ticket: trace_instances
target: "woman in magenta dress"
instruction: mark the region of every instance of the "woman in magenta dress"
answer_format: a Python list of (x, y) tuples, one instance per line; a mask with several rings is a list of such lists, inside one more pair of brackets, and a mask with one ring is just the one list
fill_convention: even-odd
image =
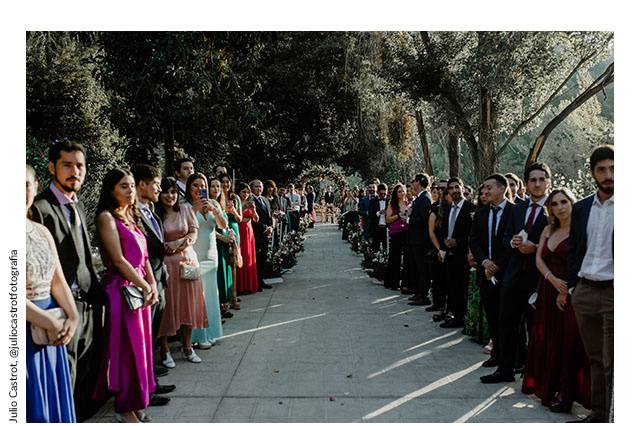
[(242, 221), (239, 225), (241, 254), (243, 261), (243, 266), (237, 271), (237, 290), (238, 294), (243, 294), (254, 293), (258, 291), (258, 281), (255, 245), (253, 232), (250, 221), (258, 222), (258, 216), (255, 210), (255, 204), (248, 199), (251, 193), (249, 186), (245, 183), (239, 183), (239, 194), (242, 205)]
[[(151, 321), (151, 306), (158, 301), (158, 292), (148, 257), (145, 237), (138, 227), (140, 216), (135, 206), (136, 196), (134, 179), (130, 172), (122, 169), (114, 169), (105, 174), (96, 213), (96, 219), (102, 257), (106, 268), (101, 281), (108, 298), (106, 317), (107, 341), (95, 395), (99, 401), (103, 398), (107, 389), (115, 394), (115, 419), (120, 422), (134, 422), (151, 420), (144, 411), (149, 404), (149, 395), (155, 391), (156, 385), (153, 373), (153, 355)], [(130, 309), (121, 291), (125, 285), (134, 285), (144, 293), (144, 306), (134, 310)]]
[(548, 405), (553, 412), (570, 412), (574, 401), (578, 402), (586, 408), (590, 408), (590, 382), (588, 361), (585, 354), (572, 306), (567, 297), (566, 276), (566, 267), (569, 248), (568, 240), (572, 208), (575, 198), (567, 188), (560, 188), (553, 191), (547, 199), (545, 206), (549, 214), (549, 224), (542, 233), (536, 258), (536, 263), (541, 275), (534, 319), (530, 340), (522, 390), (528, 394), (533, 393), (541, 399), (543, 405)]

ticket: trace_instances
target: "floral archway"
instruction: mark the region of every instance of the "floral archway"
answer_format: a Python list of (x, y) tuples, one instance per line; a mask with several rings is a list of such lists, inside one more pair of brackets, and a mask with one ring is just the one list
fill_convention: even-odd
[(336, 186), (339, 191), (341, 191), (349, 186), (345, 176), (330, 166), (314, 165), (306, 170), (298, 177), (298, 181), (306, 186), (307, 183), (311, 181), (316, 181), (331, 180)]

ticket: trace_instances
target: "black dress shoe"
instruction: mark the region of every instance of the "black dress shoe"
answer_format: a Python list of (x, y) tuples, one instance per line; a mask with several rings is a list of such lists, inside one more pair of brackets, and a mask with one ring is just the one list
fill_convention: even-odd
[(169, 370), (165, 367), (161, 366), (154, 366), (154, 376), (157, 377), (163, 377), (168, 375), (169, 374)]
[(418, 297), (417, 295), (413, 295), (409, 297), (408, 300), (411, 301), (415, 301)]
[(422, 306), (430, 304), (426, 298), (419, 297), (409, 302), (408, 301), (408, 305), (417, 306)]
[(257, 292), (262, 292), (263, 290), (263, 288), (259, 286), (257, 290)]
[(514, 373), (517, 374), (523, 374), (525, 370), (525, 365), (521, 365), (523, 366), (518, 366), (514, 368)]
[(482, 367), (494, 367), (498, 366), (498, 361), (496, 358), (492, 357), (490, 357), (490, 358), (482, 363)]
[(162, 406), (166, 405), (170, 402), (170, 398), (153, 394), (150, 399), (149, 405), (152, 406)]
[(434, 304), (430, 306), (429, 305), (426, 309), (425, 307), (425, 311), (430, 312), (436, 312), (442, 310), (442, 307), (438, 306), (437, 306)]
[(439, 322), (444, 320), (445, 318), (445, 314), (441, 313), (437, 313), (432, 316), (432, 320), (435, 322)]
[(604, 419), (601, 418), (593, 415), (588, 415), (588, 416), (582, 419), (578, 420), (567, 421), (567, 423), (605, 423)]
[(549, 408), (551, 412), (558, 413), (567, 413), (571, 412), (573, 404), (571, 401), (565, 401), (559, 400), (561, 401), (555, 401), (550, 404)]
[(481, 382), (487, 384), (507, 382), (514, 382), (516, 378), (512, 375), (504, 374), (498, 371), (497, 371), (489, 375), (483, 376), (480, 378)]
[(464, 322), (460, 320), (453, 319), (449, 319), (440, 324), (441, 329), (442, 328), (457, 328), (464, 327)]
[(173, 385), (157, 385), (156, 387), (155, 394), (159, 394), (157, 395), (169, 393), (175, 390), (177, 386)]
[(231, 318), (235, 315), (229, 311), (223, 311), (221, 314), (222, 318)]
[(272, 289), (273, 287), (272, 285), (266, 284), (260, 284), (259, 288), (266, 289)]

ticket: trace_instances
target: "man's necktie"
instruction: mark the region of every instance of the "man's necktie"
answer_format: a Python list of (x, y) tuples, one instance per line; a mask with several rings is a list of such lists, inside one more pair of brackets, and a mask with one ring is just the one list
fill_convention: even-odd
[(86, 253), (86, 242), (83, 234), (82, 224), (76, 207), (76, 203), (68, 203), (66, 205), (70, 212), (70, 228), (71, 234), (78, 256), (78, 267), (76, 273), (76, 282), (80, 288), (81, 288), (87, 292), (91, 284), (91, 274), (87, 265)]
[(531, 210), (528, 218), (525, 225), (524, 229), (527, 234), (529, 234), (533, 226), (535, 218), (537, 207), (538, 209), (539, 205), (535, 203), (531, 203)]
[(452, 239), (452, 235), (455, 224), (456, 218), (458, 213), (457, 208), (458, 210), (458, 206), (455, 204), (453, 204), (451, 210), (449, 218), (448, 231), (447, 239)]
[(492, 224), (490, 236), (491, 238), (489, 242), (489, 246), (492, 254), (493, 243), (496, 236), (497, 226), (497, 216), (498, 212), (502, 209), (498, 206), (493, 206), (491, 207), (492, 213)]
[(159, 225), (153, 214), (150, 209), (146, 206), (142, 206), (141, 209), (147, 218), (151, 223), (159, 239), (162, 241), (163, 239), (162, 233)]

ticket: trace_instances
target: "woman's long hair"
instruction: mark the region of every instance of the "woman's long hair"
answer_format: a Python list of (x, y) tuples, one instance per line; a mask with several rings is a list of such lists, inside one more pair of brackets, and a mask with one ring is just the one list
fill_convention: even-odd
[(399, 202), (398, 192), (401, 187), (404, 187), (404, 185), (400, 183), (399, 183), (394, 186), (394, 187), (391, 194), (390, 205), (391, 207), (397, 211), (400, 209)]
[[(172, 188), (178, 194), (178, 188), (176, 179), (172, 177), (166, 177), (161, 180), (161, 194), (167, 194)], [(164, 220), (166, 213), (166, 209), (162, 202), (158, 202), (155, 209), (157, 214), (161, 220)], [(176, 198), (176, 201), (172, 208), (173, 211), (177, 212), (181, 209), (178, 201)]]
[(550, 231), (549, 235), (553, 234), (558, 228), (560, 224), (559, 220), (556, 216), (552, 214), (551, 203), (554, 196), (560, 193), (564, 195), (569, 201), (572, 207), (576, 201), (575, 197), (570, 189), (566, 187), (560, 187), (553, 190), (547, 198), (544, 206), (547, 213), (548, 219), (548, 223), (550, 227)]
[[(116, 209), (120, 207), (117, 201), (113, 195), (113, 192), (117, 184), (126, 176), (134, 177), (128, 169), (116, 168), (108, 171), (104, 176), (96, 209), (96, 218), (104, 211), (108, 211), (113, 217), (121, 221), (125, 219), (115, 213)], [(138, 224), (141, 216), (134, 201), (134, 203), (128, 210), (137, 225)]]
[(226, 205), (226, 196), (222, 187), (221, 181), (222, 180), (217, 177), (213, 176), (209, 176), (209, 193), (210, 195), (211, 187), (213, 181), (218, 181), (220, 185), (220, 190), (218, 195), (215, 199), (220, 205), (223, 210), (224, 211), (225, 211)]
[(185, 193), (185, 197), (186, 201), (187, 201), (193, 205), (193, 201), (191, 195), (191, 186), (194, 181), (198, 179), (202, 179), (204, 181), (205, 187), (207, 190), (207, 195), (209, 192), (207, 179), (205, 175), (201, 173), (197, 172), (189, 176), (189, 177), (186, 182), (185, 189), (186, 187)]

